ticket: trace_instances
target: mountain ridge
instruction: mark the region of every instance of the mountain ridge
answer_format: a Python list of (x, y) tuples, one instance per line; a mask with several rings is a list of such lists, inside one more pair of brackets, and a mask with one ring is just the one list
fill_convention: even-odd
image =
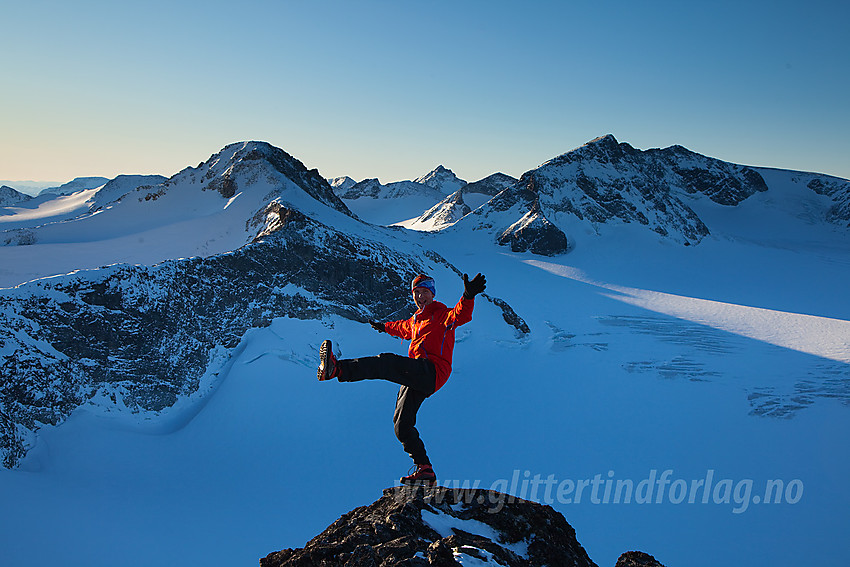
[[(90, 218), (102, 219), (118, 210), (158, 210), (174, 216), (176, 205), (199, 207), (199, 197), (212, 213), (236, 209), (230, 205), (248, 190), (256, 193), (260, 200), (248, 200), (229, 222), (239, 228), (238, 248), (208, 255), (169, 259), (152, 265), (118, 264), (39, 279), (0, 292), (0, 342), (4, 356), (0, 362), (0, 450), (3, 466), (15, 468), (34, 444), (41, 424), (58, 425), (80, 406), (94, 399), (134, 412), (160, 412), (197, 393), (219, 360), (227, 359), (248, 329), (267, 326), (272, 318), (324, 319), (335, 315), (362, 322), (412, 310), (409, 298), (398, 293), (414, 275), (440, 267), (458, 273), (457, 269), (433, 251), (403, 239), (392, 229), (364, 224), (355, 217), (316, 170), (309, 170), (288, 154), (269, 145), (248, 142), (229, 145), (196, 168), (188, 168), (158, 185), (139, 185), (115, 201), (113, 192), (103, 199), (114, 204), (109, 210), (95, 211)], [(486, 296), (502, 312), (505, 323), (525, 333), (528, 328), (504, 301)]]
[[(663, 237), (687, 246), (696, 245), (711, 231), (689, 205), (689, 201), (705, 197), (720, 205), (734, 207), (753, 195), (767, 191), (767, 185), (755, 169), (703, 156), (680, 146), (642, 151), (620, 142), (609, 134), (549, 160), (522, 175), (519, 181), (453, 225), (452, 229), (460, 229), (467, 225), (473, 230), (484, 230), (492, 233), (497, 243), (510, 246), (514, 252), (530, 251), (543, 255), (558, 255), (569, 251), (578, 234), (600, 234), (610, 225), (632, 224), (641, 225)], [(831, 195), (850, 194), (850, 185), (829, 188)], [(839, 207), (836, 215), (842, 216), (845, 210)]]

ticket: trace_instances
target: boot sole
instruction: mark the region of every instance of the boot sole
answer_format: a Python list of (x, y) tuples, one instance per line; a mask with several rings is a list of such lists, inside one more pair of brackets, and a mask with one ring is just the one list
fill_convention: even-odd
[(317, 373), (317, 377), (319, 381), (325, 381), (330, 379), (329, 373), (325, 371), (328, 367), (329, 361), (329, 355), (332, 351), (332, 345), (330, 340), (325, 340), (320, 347), (320, 364)]
[(420, 487), (418, 486), (427, 487), (434, 487), (437, 483), (436, 479), (431, 480), (426, 480), (408, 481), (400, 480), (400, 482), (403, 486), (414, 487)]

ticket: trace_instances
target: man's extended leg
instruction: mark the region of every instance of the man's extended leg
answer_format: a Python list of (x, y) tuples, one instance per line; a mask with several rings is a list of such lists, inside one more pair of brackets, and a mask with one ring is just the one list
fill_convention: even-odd
[[(339, 374), (337, 379), (341, 382), (350, 382), (368, 379), (381, 379), (393, 382), (402, 386), (406, 386), (424, 394), (423, 400), (435, 392), (436, 382), (436, 370), (433, 363), (426, 359), (414, 359), (392, 353), (384, 353), (376, 356), (353, 359), (343, 359), (336, 361)], [(415, 409), (421, 404), (420, 400)]]

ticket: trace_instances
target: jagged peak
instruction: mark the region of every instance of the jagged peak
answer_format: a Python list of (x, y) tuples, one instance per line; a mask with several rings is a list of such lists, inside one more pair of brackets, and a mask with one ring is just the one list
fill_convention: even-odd
[(440, 164), (435, 168), (428, 173), (420, 177), (420, 179), (439, 174), (446, 174), (446, 173), (454, 175), (452, 171), (444, 166), (445, 165)]
[(195, 179), (200, 173), (206, 189), (219, 192), (224, 198), (230, 198), (235, 195), (241, 182), (236, 179), (244, 172), (247, 176), (244, 181), (250, 184), (255, 177), (259, 167), (267, 167), (288, 179), (315, 199), (351, 217), (351, 212), (334, 192), (328, 181), (322, 177), (317, 169), (309, 169), (299, 160), (282, 149), (264, 141), (242, 141), (229, 144), (200, 164), (195, 168), (187, 168), (174, 176), (165, 183), (166, 188), (178, 182), (185, 177)]
[(284, 163), (288, 166), (284, 169), (292, 169), (302, 172), (308, 172), (307, 167), (299, 160), (282, 149), (264, 141), (242, 141), (232, 143), (225, 146), (206, 161), (199, 164), (199, 168), (206, 166), (210, 168), (228, 168), (240, 162), (248, 162), (263, 159), (268, 160), (277, 170)]
[(584, 146), (595, 145), (613, 145), (615, 146), (619, 144), (618, 140), (611, 133), (601, 136), (587, 142)]
[(341, 176), (328, 179), (328, 181), (335, 191), (343, 191), (353, 186), (357, 183), (354, 179), (346, 175), (347, 176)]
[(414, 180), (414, 182), (427, 185), (444, 193), (449, 194), (466, 185), (466, 182), (455, 175), (452, 171), (441, 164), (428, 173)]

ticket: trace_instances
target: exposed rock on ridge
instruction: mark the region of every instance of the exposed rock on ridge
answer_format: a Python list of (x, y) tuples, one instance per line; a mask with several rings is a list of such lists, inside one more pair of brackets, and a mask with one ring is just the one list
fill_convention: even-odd
[(834, 204), (829, 210), (827, 214), (827, 221), (850, 228), (850, 181), (838, 178), (823, 175), (803, 174), (799, 175), (808, 178), (807, 187), (818, 194), (828, 196), (833, 200)]
[(657, 561), (653, 556), (643, 552), (637, 551), (630, 551), (621, 555), (615, 565), (615, 567), (664, 567), (664, 565)]
[(500, 492), (477, 489), (417, 488), (397, 487), (384, 490), (383, 496), (371, 505), (358, 508), (344, 515), (300, 549), (289, 549), (274, 553), (260, 560), (261, 567), (342, 566), (457, 566), (462, 561), (478, 560), (507, 567), (546, 566), (596, 567), (576, 538), (575, 531), (560, 514), (550, 507), (509, 496)]

